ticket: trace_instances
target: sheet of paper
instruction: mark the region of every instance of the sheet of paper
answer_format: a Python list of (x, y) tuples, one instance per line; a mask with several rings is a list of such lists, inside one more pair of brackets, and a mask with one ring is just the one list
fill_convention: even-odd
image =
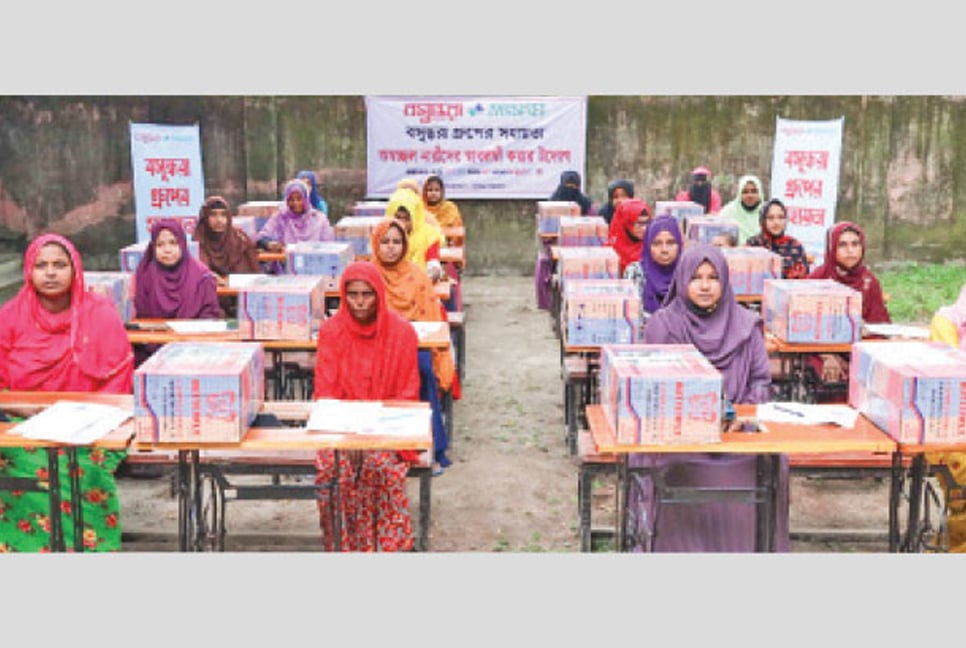
[(12, 429), (11, 433), (20, 434), (25, 438), (62, 442), (75, 445), (87, 445), (107, 435), (133, 415), (132, 411), (102, 404), (67, 401), (57, 401), (51, 406)]
[(443, 326), (444, 322), (420, 321), (412, 321), (411, 323), (415, 330), (419, 339), (423, 339), (428, 336), (441, 330)]
[(757, 417), (761, 420), (806, 425), (813, 425), (831, 423), (846, 428), (853, 428), (859, 414), (857, 410), (846, 405), (828, 404), (806, 404), (794, 402), (770, 402), (757, 405)]
[(228, 287), (235, 289), (246, 287), (258, 281), (259, 278), (265, 276), (261, 274), (228, 274)]
[(375, 428), (372, 432), (380, 435), (401, 436), (416, 436), (426, 433), (430, 428), (430, 419), (432, 411), (428, 408), (383, 407)]
[(863, 327), (866, 333), (870, 335), (879, 335), (891, 338), (900, 338), (928, 340), (929, 334), (928, 328), (907, 325), (883, 323), (877, 324), (865, 323)]
[(171, 330), (177, 333), (187, 334), (192, 333), (215, 333), (228, 331), (228, 322), (225, 320), (170, 320), (165, 322)]
[(314, 402), (306, 425), (307, 432), (333, 432), (360, 433), (374, 427), (379, 417), (382, 406), (381, 402), (367, 401), (343, 401), (331, 399), (319, 399)]

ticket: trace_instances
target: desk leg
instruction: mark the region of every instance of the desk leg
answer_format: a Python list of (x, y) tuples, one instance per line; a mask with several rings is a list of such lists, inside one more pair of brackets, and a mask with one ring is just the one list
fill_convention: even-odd
[(84, 547), (83, 537), (84, 535), (83, 512), (80, 478), (81, 480), (78, 458), (78, 448), (69, 446), (65, 451), (67, 458), (69, 480), (70, 484), (73, 525), (73, 534), (74, 548), (76, 552), (84, 552)]
[(578, 474), (578, 506), (579, 522), (581, 537), (581, 552), (592, 552), (592, 492), (593, 476), (592, 472), (585, 464), (581, 463)]
[(65, 552), (65, 544), (63, 531), (62, 512), (60, 492), (60, 476), (59, 471), (58, 448), (49, 446), (46, 450), (48, 461), (48, 481), (51, 529), (50, 534), (50, 547), (53, 552)]
[(775, 551), (774, 541), (777, 519), (779, 495), (778, 490), (778, 466), (781, 460), (779, 455), (758, 455), (757, 460), (758, 494), (756, 508), (756, 552), (766, 552), (770, 553)]
[(431, 494), (431, 486), (432, 480), (431, 469), (422, 469), (420, 473), (419, 482), (419, 522), (420, 526), (419, 535), (417, 543), (417, 550), (421, 552), (425, 552), (429, 550), (429, 545), (428, 540), (430, 520)]
[(901, 551), (910, 553), (919, 551), (921, 526), (920, 522), (922, 495), (924, 483), (926, 463), (925, 454), (919, 453), (913, 459), (910, 473), (909, 488), (909, 506), (906, 536), (903, 541)]
[(900, 546), (901, 538), (899, 520), (898, 514), (903, 486), (903, 477), (902, 456), (901, 451), (897, 451), (892, 454), (892, 461), (890, 485), (888, 533), (889, 543), (889, 553), (896, 553), (900, 551)]
[(179, 450), (178, 483), (179, 539), (179, 550), (185, 552), (197, 550), (198, 517), (200, 513), (200, 507), (198, 483), (198, 471), (199, 451)]
[(617, 460), (617, 481), (616, 486), (617, 508), (617, 527), (615, 531), (615, 551), (620, 553), (626, 551), (626, 542), (625, 535), (627, 524), (627, 505), (629, 484), (630, 482), (628, 471), (628, 454), (622, 452)]
[(340, 477), (340, 450), (334, 449), (334, 478), (331, 487), (331, 509), (333, 516), (333, 549), (337, 552), (341, 552), (341, 533), (342, 519)]

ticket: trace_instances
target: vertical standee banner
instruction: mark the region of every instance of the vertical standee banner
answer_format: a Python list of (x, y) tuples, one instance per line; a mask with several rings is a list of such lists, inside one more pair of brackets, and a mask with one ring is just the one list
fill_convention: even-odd
[(135, 204), (136, 242), (142, 242), (150, 239), (150, 227), (157, 219), (170, 218), (181, 220), (190, 240), (204, 196), (204, 186), (199, 125), (167, 125), (130, 123), (132, 171)]
[(826, 121), (796, 121), (779, 118), (777, 120), (771, 176), (771, 197), (781, 199), (787, 208), (787, 233), (801, 241), (807, 253), (814, 257), (813, 267), (823, 263), (826, 231), (835, 221), (835, 212), (837, 201), (844, 117)]
[(367, 96), (367, 197), (386, 198), (395, 190), (397, 182), (404, 177), (422, 178), (431, 173), (443, 177), (447, 198), (467, 198), (544, 199), (553, 193), (564, 170), (576, 170), (584, 177), (586, 129), (586, 97), (480, 97), (430, 96), (408, 97)]

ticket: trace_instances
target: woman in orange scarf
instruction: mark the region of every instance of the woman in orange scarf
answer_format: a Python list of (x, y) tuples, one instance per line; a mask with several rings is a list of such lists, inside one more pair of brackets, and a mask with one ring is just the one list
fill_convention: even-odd
[[(408, 240), (404, 226), (397, 221), (388, 219), (380, 222), (375, 226), (371, 235), (372, 262), (379, 270), (386, 287), (386, 298), (389, 308), (410, 321), (444, 321), (444, 311), (427, 274), (412, 261), (407, 260)], [(420, 351), (421, 399), (430, 402), (433, 410), (434, 444), (434, 469), (436, 473), (451, 463), (445, 453), (448, 443), (439, 400), (440, 391), (453, 390), (455, 399), (458, 391), (457, 378), (451, 349), (434, 349), (430, 352)]]
[(453, 201), (445, 199), (445, 187), (442, 179), (439, 175), (431, 174), (424, 181), (422, 187), (422, 200), (427, 210), (435, 216), (439, 224), (443, 227), (462, 227), (463, 223), (458, 206)]

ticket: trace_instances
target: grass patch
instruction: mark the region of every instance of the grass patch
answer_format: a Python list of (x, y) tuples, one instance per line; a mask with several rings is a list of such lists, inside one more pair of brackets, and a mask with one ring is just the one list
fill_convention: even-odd
[(931, 264), (903, 263), (875, 272), (880, 281), (884, 292), (890, 296), (887, 305), (892, 320), (897, 323), (919, 322), (928, 323), (939, 307), (955, 302), (963, 285), (966, 281), (966, 265), (959, 263)]

